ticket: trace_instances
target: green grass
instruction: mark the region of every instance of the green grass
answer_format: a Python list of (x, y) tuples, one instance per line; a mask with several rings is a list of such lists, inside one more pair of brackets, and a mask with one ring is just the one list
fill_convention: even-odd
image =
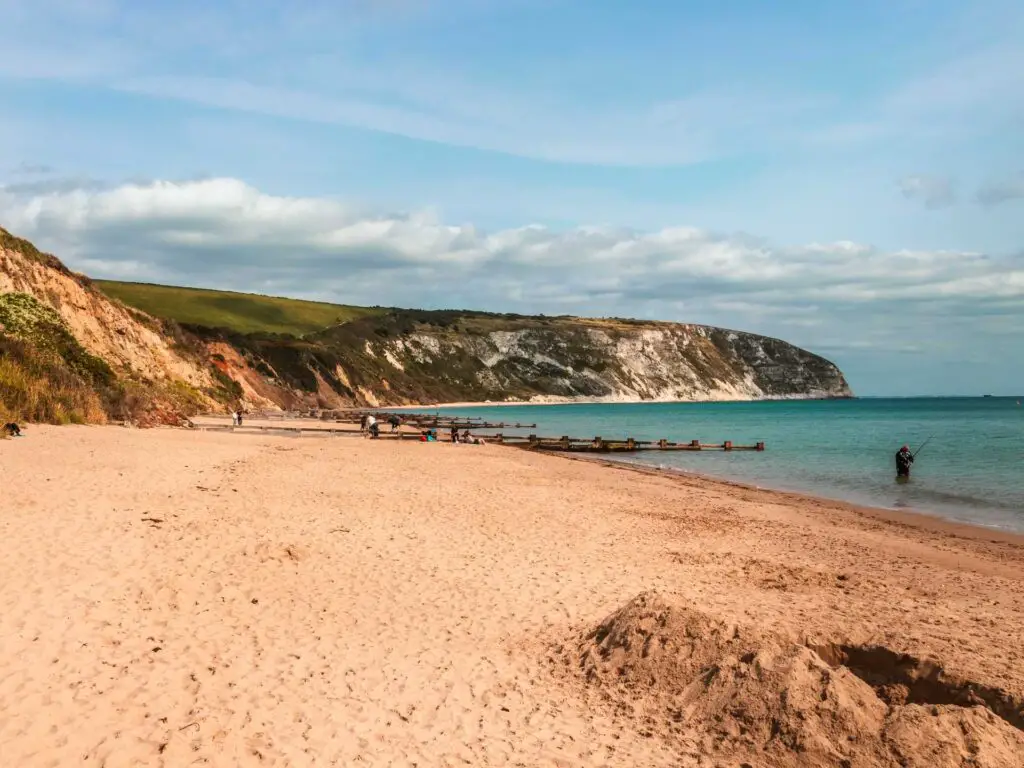
[(363, 317), (382, 314), (387, 310), (233, 292), (126, 282), (95, 280), (94, 285), (109, 296), (156, 317), (173, 320), (181, 324), (228, 329), (241, 333), (273, 333), (300, 336)]

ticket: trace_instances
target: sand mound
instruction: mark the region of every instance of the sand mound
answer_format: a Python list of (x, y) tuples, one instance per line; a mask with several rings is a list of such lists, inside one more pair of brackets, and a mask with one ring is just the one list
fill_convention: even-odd
[[(649, 735), (678, 741), (680, 748), (745, 760), (751, 765), (852, 766), (1005, 766), (1024, 765), (1024, 733), (990, 709), (975, 685), (939, 685), (935, 665), (917, 665), (928, 674), (898, 676), (881, 674), (889, 659), (883, 653), (871, 679), (867, 668), (842, 664), (852, 658), (869, 667), (875, 656), (854, 654), (849, 647), (830, 646), (820, 652), (759, 628), (731, 624), (650, 593), (642, 593), (562, 652), (566, 662), (578, 667), (586, 684)], [(954, 690), (967, 692), (962, 706)], [(935, 701), (923, 702), (927, 690)], [(909, 657), (901, 657), (905, 673)]]

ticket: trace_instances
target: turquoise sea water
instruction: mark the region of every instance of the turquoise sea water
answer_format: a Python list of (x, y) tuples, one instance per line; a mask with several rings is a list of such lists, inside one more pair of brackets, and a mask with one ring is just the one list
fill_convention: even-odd
[[(1015, 398), (969, 398), (873, 399), (731, 403), (586, 404), (439, 409), (441, 413), (481, 417), (491, 421), (537, 423), (537, 429), (517, 431), (549, 436), (661, 439), (715, 443), (731, 440), (737, 445), (765, 441), (766, 452), (645, 452), (611, 458), (737, 480), (769, 488), (797, 491), (874, 506), (930, 513), (957, 520), (1024, 532), (1024, 409)], [(895, 482), (894, 452), (905, 442), (915, 451), (930, 436), (931, 440), (918, 455), (909, 484)]]

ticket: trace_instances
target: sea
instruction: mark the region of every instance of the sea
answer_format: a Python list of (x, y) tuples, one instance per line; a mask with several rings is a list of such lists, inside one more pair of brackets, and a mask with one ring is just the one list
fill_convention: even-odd
[[(707, 403), (570, 404), (426, 409), (422, 412), (471, 416), (495, 422), (537, 424), (536, 429), (504, 429), (505, 434), (618, 438), (688, 442), (694, 438), (704, 443), (767, 444), (764, 452), (640, 452), (633, 454), (603, 454), (604, 458), (737, 481), (758, 487), (794, 491), (886, 509), (918, 512), (988, 527), (1024, 533), (1024, 408), (1017, 397), (971, 397), (967, 398), (874, 398)], [(903, 443), (918, 451), (910, 482), (896, 482), (894, 455)]]

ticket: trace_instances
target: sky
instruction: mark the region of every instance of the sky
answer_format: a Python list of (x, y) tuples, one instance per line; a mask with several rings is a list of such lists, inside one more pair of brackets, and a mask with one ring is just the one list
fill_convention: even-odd
[(487, 0), (147, 0), (0, 0), (5, 42), (0, 64), (0, 225), (58, 255), (71, 267), (95, 277), (230, 289), (356, 304), (645, 318), (703, 323), (779, 337), (834, 360), (859, 395), (1024, 394), (1024, 3), (1014, 0), (729, 1)]

